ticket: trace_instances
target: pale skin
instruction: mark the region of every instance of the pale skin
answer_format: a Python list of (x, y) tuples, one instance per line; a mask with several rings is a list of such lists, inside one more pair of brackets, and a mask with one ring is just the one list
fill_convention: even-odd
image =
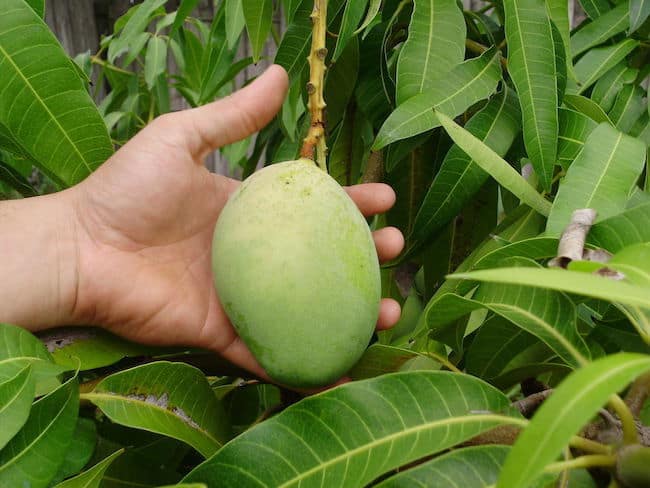
[[(287, 74), (275, 65), (252, 84), (229, 97), (202, 107), (166, 115), (152, 122), (86, 180), (72, 188), (52, 195), (0, 203), (0, 249), (2, 276), (0, 280), (0, 322), (15, 324), (34, 331), (65, 325), (97, 325), (133, 341), (156, 345), (179, 345), (206, 348), (262, 377), (266, 376), (228, 320), (215, 293), (210, 262), (211, 241), (215, 223), (230, 194), (239, 186), (237, 181), (207, 172), (202, 161), (209, 152), (258, 132), (279, 111), (287, 91)], [(366, 184), (346, 188), (351, 197), (365, 216), (385, 212), (395, 203), (395, 193), (384, 184)], [(396, 228), (385, 228), (373, 233), (380, 261), (390, 260), (400, 254), (405, 240)], [(399, 320), (400, 308), (394, 300), (382, 300), (377, 328), (386, 329)]]

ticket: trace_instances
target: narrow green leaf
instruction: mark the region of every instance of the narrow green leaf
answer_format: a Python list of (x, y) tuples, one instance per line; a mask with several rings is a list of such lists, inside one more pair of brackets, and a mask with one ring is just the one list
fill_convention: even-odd
[(596, 19), (612, 8), (608, 0), (578, 0), (583, 9), (592, 20)]
[(127, 426), (158, 433), (186, 442), (206, 457), (214, 453), (227, 439), (229, 435), (227, 422), (222, 405), (218, 402), (204, 376), (199, 370), (183, 363), (155, 362), (116, 373), (102, 380), (91, 393), (83, 394), (82, 397), (94, 403), (113, 421)]
[[(76, 69), (42, 19), (22, 0), (4, 0), (3, 7), (7, 13), (0, 16), (0, 121), (3, 134), (8, 136), (21, 155), (32, 161), (60, 186), (70, 186), (82, 180), (111, 155), (112, 147), (106, 128)], [(35, 64), (34, 59), (41, 60)]]
[(634, 32), (640, 28), (650, 15), (650, 1), (646, 0), (629, 0), (629, 17), (630, 33)]
[(368, 4), (368, 0), (357, 0), (359, 1), (347, 2), (343, 15), (334, 52), (332, 56), (332, 61), (336, 62), (347, 46), (348, 42), (353, 38), (356, 29), (362, 19)]
[(457, 65), (464, 61), (466, 28), (462, 12), (455, 0), (414, 0), (414, 7), (408, 31), (408, 37), (401, 50), (397, 66), (397, 101), (398, 105), (419, 94), (423, 93), (436, 86), (435, 82)]
[(613, 124), (622, 132), (629, 133), (639, 118), (646, 113), (646, 108), (643, 102), (646, 93), (639, 85), (628, 84), (623, 87), (617, 96), (614, 104), (609, 114)]
[(587, 138), (597, 125), (592, 119), (581, 113), (576, 111), (563, 108), (560, 108), (559, 112), (560, 118), (560, 125), (558, 145), (558, 163), (566, 170), (578, 155), (582, 149)]
[(117, 451), (84, 472), (76, 476), (56, 485), (55, 488), (99, 488), (105, 473), (115, 459), (123, 453), (125, 449), (122, 449)]
[(607, 72), (597, 81), (591, 94), (591, 99), (600, 105), (603, 110), (608, 111), (611, 109), (618, 93), (625, 84), (633, 83), (638, 75), (638, 69), (629, 68), (625, 62), (621, 62)]
[(98, 441), (97, 427), (94, 420), (88, 418), (78, 417), (77, 421), (71, 442), (66, 452), (64, 460), (60, 466), (56, 475), (52, 482), (53, 483), (59, 482), (65, 479), (78, 474), (89, 462), (96, 448)]
[(555, 25), (562, 40), (562, 44), (565, 55), (565, 63), (567, 63), (567, 68), (572, 68), (571, 59), (573, 54), (570, 39), (570, 24), (568, 2), (564, 0), (545, 0), (549, 18)]
[[(498, 478), (502, 466), (511, 448), (510, 446), (492, 445), (481, 445), (455, 450), (412, 468), (404, 470), (375, 486), (379, 488), (420, 488), (425, 487), (448, 488), (457, 488), (461, 486), (469, 488), (493, 488)], [(550, 480), (546, 479), (527, 486), (530, 488), (540, 488), (547, 485)]]
[(615, 45), (604, 47), (594, 48), (587, 52), (575, 65), (574, 69), (579, 85), (579, 93), (583, 92), (596, 82), (603, 75), (617, 64), (624, 60), (628, 54), (632, 52), (638, 46), (639, 42), (631, 39), (626, 39)]
[(203, 50), (200, 65), (200, 78), (201, 78), (198, 101), (198, 104), (204, 104), (212, 101), (217, 94), (217, 90), (223, 85), (228, 78), (235, 76), (231, 70), (241, 69), (241, 65), (247, 65), (249, 62), (241, 60), (233, 64), (236, 49), (228, 49), (226, 37), (226, 23), (224, 10), (220, 9), (217, 15), (213, 20), (209, 35), (209, 40), (206, 49)]
[(604, 220), (593, 226), (588, 236), (588, 242), (603, 248), (612, 253), (616, 253), (622, 249), (631, 245), (644, 242), (650, 242), (650, 203), (646, 203), (627, 210), (613, 217)]
[[(155, 12), (161, 7), (165, 5), (166, 0), (146, 0), (129, 11), (130, 15), (123, 18), (129, 18), (119, 32), (119, 37), (113, 39), (110, 43), (108, 49), (108, 59), (112, 64), (121, 55), (130, 49), (132, 42), (145, 31)], [(118, 31), (118, 25), (116, 21), (115, 31), (116, 35)]]
[[(407, 363), (417, 358), (428, 358), (415, 351), (398, 347), (379, 344), (374, 344), (365, 351), (363, 356), (347, 375), (354, 380), (365, 379), (399, 371)], [(429, 369), (439, 369), (439, 364), (432, 360), (433, 367)]]
[(535, 336), (545, 343), (569, 365), (576, 367), (586, 362), (590, 357), (589, 350), (577, 331), (575, 306), (566, 295), (554, 291), (529, 288), (522, 286), (488, 285), (480, 285), (476, 295), (472, 299), (453, 294), (436, 295), (426, 306), (423, 317), (434, 339), (457, 320), (477, 310), (485, 308), (503, 317), (527, 332)]
[(550, 189), (557, 149), (558, 119), (557, 108), (558, 104), (556, 58), (551, 22), (547, 15), (546, 6), (544, 0), (504, 0), (506, 37), (509, 48), (508, 59), (508, 70), (516, 87), (522, 109), (524, 140), (527, 152), (543, 188)]
[(624, 2), (605, 13), (592, 22), (585, 25), (574, 33), (571, 37), (571, 53), (573, 57), (576, 57), (593, 47), (603, 43), (612, 37), (626, 30), (629, 26), (628, 5)]
[(570, 221), (573, 211), (584, 208), (594, 208), (598, 213), (598, 220), (602, 220), (624, 211), (628, 198), (644, 167), (646, 151), (645, 145), (638, 140), (619, 132), (607, 124), (600, 124), (588, 137), (581, 152), (570, 167), (560, 187), (547, 223), (547, 235), (559, 236)]
[(591, 419), (608, 399), (610, 395), (619, 391), (638, 376), (650, 369), (650, 356), (637, 354), (621, 353), (594, 361), (568, 376), (538, 410), (529, 425), (519, 436), (507, 458), (497, 484), (497, 488), (508, 488), (516, 486), (526, 486), (538, 476), (547, 464), (555, 460), (559, 456), (571, 437)]
[[(416, 216), (412, 241), (422, 241), (446, 224), (456, 215), (490, 176), (478, 165), (459, 146), (453, 146), (447, 154)], [(481, 140), (500, 156), (504, 156), (520, 130), (520, 111), (515, 92), (505, 87), (502, 92), (493, 97), (484, 108), (472, 117), (465, 126), (466, 130)]]
[(397, 107), (386, 120), (381, 128), (373, 146), (373, 150), (378, 150), (396, 141), (417, 135), (439, 126), (440, 122), (434, 113), (433, 109), (456, 116), (462, 113), (473, 104), (491, 95), (494, 91), (498, 82), (501, 78), (500, 55), (496, 50), (489, 50), (478, 58), (469, 60), (457, 66), (437, 79), (431, 82), (432, 88), (421, 94), (411, 98)]
[(259, 61), (261, 53), (272, 26), (273, 6), (272, 0), (241, 0), (243, 12), (252, 49), (253, 58), (255, 62)]
[(500, 268), (498, 269), (453, 274), (450, 278), (523, 285), (534, 287), (541, 287), (575, 294), (588, 296), (612, 302), (617, 302), (628, 305), (650, 308), (650, 293), (647, 287), (642, 287), (619, 281), (615, 281), (605, 277), (580, 272), (554, 269), (516, 268)]
[[(358, 39), (354, 37), (347, 45), (346, 49), (337, 62), (328, 70), (326, 80), (324, 97), (327, 102), (327, 120), (331, 127), (336, 127), (342, 119), (345, 111), (348, 107), (357, 81), (357, 76), (359, 71), (360, 53)], [(302, 95), (301, 90), (298, 95)]]
[(170, 31), (170, 36), (174, 34), (183, 24), (186, 19), (192, 12), (197, 5), (200, 0), (182, 0), (179, 6)]
[(146, 53), (144, 73), (145, 80), (149, 89), (152, 90), (159, 76), (165, 72), (167, 65), (167, 44), (165, 40), (157, 36), (152, 36), (149, 41)]
[(3, 427), (0, 431), (0, 450), (6, 445), (23, 426), (28, 418), (35, 392), (35, 384), (31, 364), (28, 364), (17, 373), (6, 381), (0, 382), (0, 423)]
[(472, 158), (475, 163), (488, 173), (500, 184), (542, 215), (548, 215), (551, 209), (551, 204), (546, 200), (510, 165), (481, 141), (461, 127), (441, 112), (436, 112), (438, 118), (445, 129), (455, 143)]
[(15, 487), (28, 485), (32, 488), (46, 488), (56, 473), (65, 456), (66, 450), (71, 440), (77, 419), (79, 400), (77, 379), (74, 377), (46, 396), (35, 402), (24, 426), (11, 440), (0, 453), (0, 486)]
[(597, 103), (590, 99), (580, 95), (566, 94), (564, 100), (566, 107), (583, 114), (590, 118), (597, 123), (601, 123), (605, 122), (611, 124), (611, 121), (608, 116)]
[(245, 26), (245, 20), (243, 12), (241, 0), (225, 0), (225, 12), (226, 32), (226, 36), (229, 49), (233, 49)]
[(466, 375), (422, 371), (391, 374), (368, 380), (354, 382), (305, 399), (276, 416), (254, 427), (238, 437), (189, 474), (184, 481), (205, 482), (208, 486), (237, 487), (254, 485), (279, 487), (302, 486), (364, 486), (385, 472), (457, 444), (501, 423), (522, 423), (521, 419), (505, 416), (512, 415), (508, 400), (502, 393), (477, 379)]

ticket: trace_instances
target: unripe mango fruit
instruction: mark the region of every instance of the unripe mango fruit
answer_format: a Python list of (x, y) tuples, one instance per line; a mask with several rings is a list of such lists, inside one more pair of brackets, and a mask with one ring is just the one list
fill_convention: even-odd
[(212, 260), (215, 284), (219, 298), (233, 325), (258, 361), (275, 381), (293, 387), (312, 387), (330, 384), (345, 374), (358, 360), (369, 343), (378, 317), (381, 288), (377, 254), (368, 225), (354, 203), (338, 183), (307, 159), (272, 164), (248, 177), (230, 198), (218, 220), (213, 239)]

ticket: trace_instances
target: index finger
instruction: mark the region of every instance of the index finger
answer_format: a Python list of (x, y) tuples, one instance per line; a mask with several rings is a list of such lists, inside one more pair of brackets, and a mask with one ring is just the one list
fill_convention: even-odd
[(394, 190), (388, 185), (381, 183), (365, 183), (344, 188), (356, 204), (361, 212), (365, 216), (370, 216), (388, 211), (395, 203), (396, 197)]

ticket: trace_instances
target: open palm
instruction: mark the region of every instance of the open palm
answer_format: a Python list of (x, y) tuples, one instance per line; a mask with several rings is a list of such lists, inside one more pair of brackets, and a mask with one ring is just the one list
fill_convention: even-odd
[[(160, 117), (137, 135), (89, 178), (75, 189), (79, 270), (75, 309), (76, 321), (99, 325), (130, 339), (150, 344), (198, 346), (214, 350), (233, 362), (258, 374), (263, 372), (229, 322), (214, 290), (210, 261), (212, 233), (217, 219), (230, 194), (238, 185), (237, 181), (209, 173), (202, 164), (204, 156), (217, 148), (244, 138), (262, 128), (278, 111), (286, 94), (287, 78), (282, 68), (273, 67), (254, 83), (230, 97), (206, 106)], [(363, 213), (368, 215), (386, 211), (394, 203), (394, 192), (384, 184), (352, 186), (348, 191)], [(395, 229), (388, 228), (376, 233), (375, 238), (380, 258), (390, 259), (399, 253), (403, 244), (402, 235)], [(400, 307), (392, 301), (384, 301), (378, 326), (387, 328), (398, 319)]]

